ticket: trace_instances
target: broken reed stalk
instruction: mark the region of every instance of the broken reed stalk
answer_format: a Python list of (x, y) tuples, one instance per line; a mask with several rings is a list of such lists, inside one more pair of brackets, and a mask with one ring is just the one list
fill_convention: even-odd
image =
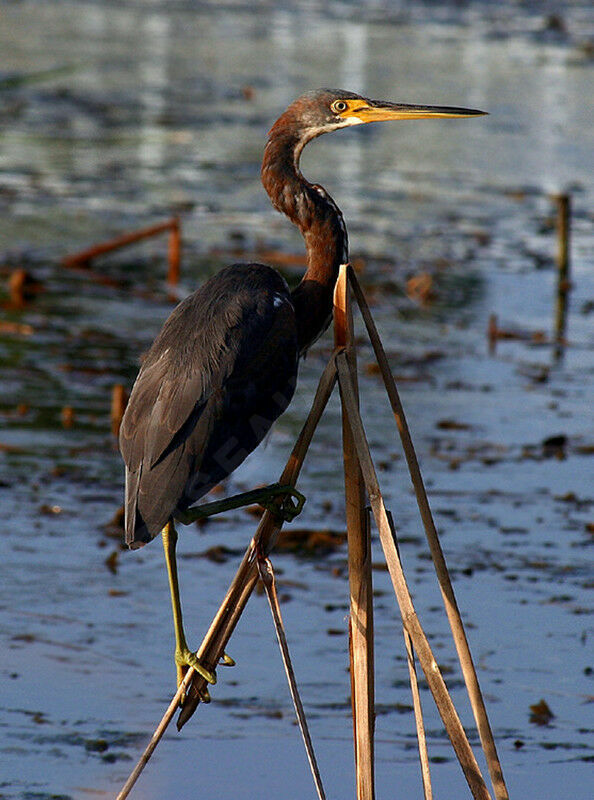
[[(370, 539), (365, 510), (365, 488), (350, 428), (346, 418), (346, 410), (343, 401), (342, 412), (343, 446), (350, 597), (349, 644), (352, 706), (357, 800), (373, 800), (375, 795), (374, 782), (374, 662), (373, 605)], [(352, 307), (346, 269), (344, 264), (340, 271), (334, 294), (334, 338), (336, 347), (344, 347), (347, 360), (358, 403), (356, 360), (353, 332)]]
[(125, 800), (129, 794), (160, 741), (177, 710), (182, 697), (187, 691), (191, 683), (194, 670), (191, 667), (186, 673), (182, 682), (179, 686), (166, 711), (154, 732), (148, 744), (139, 760), (122, 788), (116, 797), (116, 800)]
[(319, 800), (325, 800), (325, 794), (310, 735), (291, 660), (279, 603), (274, 572), (269, 558), (258, 558), (258, 564), (259, 574), (265, 589), (269, 603), (290, 691), (309, 762)]
[(556, 298), (555, 323), (555, 336), (557, 348), (561, 348), (565, 344), (568, 300), (569, 292), (571, 287), (570, 278), (570, 270), (569, 247), (571, 202), (569, 196), (561, 193), (553, 198), (557, 204), (557, 233), (558, 239), (556, 260), (558, 276)]
[(168, 247), (168, 267), (167, 282), (171, 285), (175, 286), (179, 283), (181, 263), (181, 232), (179, 218), (171, 218), (170, 231)]
[(403, 627), (403, 630), (407, 659), (415, 719), (423, 790), (425, 800), (432, 800), (433, 797), (427, 745), (416, 669), (413, 645), (411, 638), (407, 631)]
[(128, 399), (128, 395), (123, 385), (121, 384), (115, 384), (112, 388), (111, 405), (110, 412), (111, 426), (112, 434), (117, 437), (118, 435), (121, 423), (126, 407)]
[[(215, 668), (255, 586), (258, 577), (257, 552), (264, 556), (268, 555), (275, 543), (283, 523), (270, 512), (266, 510), (220, 607), (198, 651), (201, 662), (209, 669)], [(123, 800), (127, 797), (150, 758), (176, 712), (182, 695), (187, 695), (177, 724), (179, 730), (192, 715), (200, 702), (200, 692), (207, 684), (193, 669), (189, 668), (145, 750), (116, 800)], [(320, 379), (311, 409), (280, 479), (283, 485), (295, 486), (305, 457), (314, 433), (334, 387), (337, 378), (335, 354), (328, 363)]]
[(102, 243), (95, 245), (63, 258), (62, 265), (69, 268), (78, 267), (87, 267), (91, 261), (99, 256), (130, 245), (142, 240), (158, 235), (164, 232), (170, 231), (169, 244), (169, 257), (168, 280), (169, 284), (177, 284), (179, 280), (180, 262), (180, 224), (178, 219), (174, 217), (164, 222), (128, 233)]
[(345, 403), (359, 461), (392, 582), (405, 628), (410, 637), (441, 717), (470, 789), (475, 800), (491, 800), (490, 796), (479, 767), (426, 636), (416, 614), (393, 537), (357, 404), (356, 394), (351, 381), (349, 366), (344, 353), (339, 353), (336, 358), (340, 390)]
[(349, 266), (348, 277), (365, 323), (384, 382), (400, 435), (417, 502), (439, 583), (441, 592), (470, 701), (492, 782), (496, 800), (510, 800), (507, 789), (473, 660), (434, 521), (408, 426), (397, 388), (393, 378), (383, 346), (361, 287), (353, 270)]
[[(403, 630), (407, 659), (415, 719), (423, 790), (425, 800), (432, 800), (433, 796), (432, 789), (428, 753), (422, 709), (413, 646), (410, 635), (403, 626)], [(397, 535), (391, 512), (387, 509), (387, 516), (395, 546), (398, 552), (398, 546)]]

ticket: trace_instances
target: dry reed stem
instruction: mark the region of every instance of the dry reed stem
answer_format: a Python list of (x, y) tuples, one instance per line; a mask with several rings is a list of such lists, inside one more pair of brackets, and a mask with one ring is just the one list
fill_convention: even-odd
[(423, 790), (425, 800), (432, 800), (433, 797), (428, 752), (425, 731), (415, 660), (412, 639), (404, 627), (403, 630), (407, 659), (415, 719)]
[[(282, 523), (266, 510), (221, 605), (198, 651), (202, 663), (210, 669), (215, 669), (258, 578), (256, 555), (258, 549), (262, 555), (268, 555), (278, 536)], [(125, 800), (150, 758), (176, 712), (182, 695), (187, 696), (178, 720), (178, 730), (192, 716), (200, 700), (199, 692), (206, 686), (205, 681), (193, 669), (189, 668), (145, 750), (116, 800)], [(321, 376), (311, 409), (280, 479), (284, 485), (295, 485), (312, 438), (336, 382), (335, 353)]]
[(176, 285), (179, 283), (181, 267), (181, 232), (179, 220), (174, 217), (171, 221), (168, 249), (168, 265), (167, 282), (171, 285)]
[(129, 794), (160, 741), (177, 710), (182, 696), (187, 690), (191, 682), (192, 678), (193, 669), (189, 669), (184, 677), (160, 722), (153, 734), (149, 743), (126, 782), (118, 794), (115, 800), (125, 800)]
[(496, 800), (509, 800), (508, 793), (477, 675), (445, 560), (429, 504), (427, 495), (404, 412), (382, 343), (358, 280), (353, 270), (349, 268), (348, 275), (369, 335), (397, 424), (415, 493), (420, 514), (431, 553), (459, 660), (492, 782)]
[(490, 800), (490, 796), (479, 768), (426, 636), (417, 617), (396, 548), (358, 408), (345, 353), (340, 353), (336, 359), (341, 395), (344, 399), (360, 464), (384, 553), (405, 628), (411, 638), (421, 666), (441, 717), (475, 800)]
[(555, 336), (558, 354), (562, 354), (562, 348), (565, 343), (569, 291), (571, 290), (569, 248), (571, 199), (567, 194), (560, 194), (553, 198), (557, 204), (557, 253), (556, 262), (558, 275), (557, 280), (555, 315)]
[(112, 434), (117, 437), (128, 400), (128, 395), (123, 385), (121, 384), (116, 384), (112, 387), (111, 406), (110, 413)]
[(169, 265), (170, 277), (174, 277), (176, 255), (175, 250), (177, 246), (177, 267), (179, 276), (179, 246), (180, 242), (179, 231), (179, 220), (175, 216), (165, 222), (160, 222), (156, 225), (151, 226), (117, 236), (109, 241), (93, 245), (63, 258), (61, 263), (65, 267), (86, 267), (94, 258), (119, 249), (167, 231), (171, 232), (169, 243)]
[[(409, 674), (415, 719), (424, 796), (425, 800), (432, 800), (433, 796), (432, 789), (428, 754), (423, 715), (412, 641), (410, 636), (403, 626), (403, 631)], [(398, 551), (397, 535), (391, 512), (387, 509), (387, 515), (394, 543)]]
[[(374, 778), (374, 733), (375, 717), (374, 694), (374, 661), (373, 602), (370, 540), (365, 511), (365, 488), (349, 424), (346, 418), (346, 410), (343, 402), (342, 413), (343, 447), (350, 597), (349, 644), (352, 707), (357, 800), (371, 800), (375, 797)], [(346, 268), (343, 264), (335, 289), (334, 298), (334, 324), (335, 346), (344, 347), (353, 385), (357, 394), (356, 350), (354, 346), (352, 308)]]
[[(337, 348), (321, 377), (311, 410), (280, 479), (281, 483), (294, 486), (313, 435), (335, 384), (338, 370), (347, 417), (356, 453), (378, 528), (388, 567), (401, 611), (405, 630), (416, 651), (437, 706), (474, 798), (478, 800), (491, 799), (426, 637), (416, 615), (405, 580), (359, 413), (357, 395), (346, 353)], [(209, 629), (198, 652), (203, 664), (214, 669), (257, 581), (257, 553), (267, 555), (274, 545), (282, 526), (268, 510), (264, 515), (222, 604)], [(398, 395), (381, 342), (356, 277), (349, 266), (347, 273), (362, 312), (398, 425), (439, 580), (474, 711), (477, 716), (454, 625), (450, 617), (453, 593), (435, 530), (418, 465)], [(127, 796), (163, 735), (177, 708), (182, 694), (186, 692), (186, 700), (178, 721), (178, 729), (190, 718), (199, 703), (199, 689), (204, 688), (204, 681), (190, 667), (140, 760), (117, 798), (123, 800)], [(445, 589), (439, 559), (435, 557), (432, 542), (437, 545), (445, 571)], [(505, 794), (496, 794), (498, 800), (508, 797), (503, 783)], [(483, 732), (477, 718), (484, 750)], [(453, 608), (460, 618), (454, 598)], [(463, 642), (468, 647), (462, 627)], [(431, 528), (436, 539), (432, 541)]]
[(298, 722), (304, 743), (319, 800), (325, 800), (325, 794), (310, 735), (291, 660), (278, 598), (274, 573), (270, 560), (259, 558), (258, 563), (259, 574), (261, 578), (267, 595), (280, 648), (282, 658)]

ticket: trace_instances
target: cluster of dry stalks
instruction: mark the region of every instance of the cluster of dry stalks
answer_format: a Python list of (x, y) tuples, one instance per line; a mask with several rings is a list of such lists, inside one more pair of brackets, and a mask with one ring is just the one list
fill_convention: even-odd
[[(398, 392), (380, 339), (356, 275), (349, 265), (342, 268), (335, 294), (335, 350), (320, 379), (313, 405), (279, 482), (284, 485), (295, 486), (309, 446), (335, 384), (339, 383), (343, 413), (343, 442), (349, 559), (351, 680), (357, 789), (357, 800), (374, 800), (374, 752), (373, 617), (369, 518), (367, 501), (371, 507), (402, 618), (416, 720), (425, 800), (432, 797), (428, 758), (415, 665), (415, 659), (420, 665), (470, 789), (475, 800), (490, 800), (491, 796), (413, 605), (398, 552), (393, 523), (384, 503), (359, 410), (356, 365), (350, 293), (351, 287), (362, 315), (397, 424), (452, 633), (493, 786), (495, 800), (509, 800), (478, 680)], [(266, 511), (219, 609), (199, 649), (199, 658), (208, 669), (215, 668), (258, 580), (263, 563), (275, 545), (282, 524), (273, 513)], [(179, 707), (180, 696), (187, 695), (177, 723), (179, 729), (197, 709), (205, 680), (190, 668), (142, 756), (117, 798), (126, 798)], [(283, 639), (281, 615), (271, 599), (279, 639)], [(314, 760), (312, 767), (319, 797), (324, 797)]]

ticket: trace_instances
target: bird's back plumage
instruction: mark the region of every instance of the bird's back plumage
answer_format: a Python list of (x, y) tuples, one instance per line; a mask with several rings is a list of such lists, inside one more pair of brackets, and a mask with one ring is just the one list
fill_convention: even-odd
[(126, 466), (126, 543), (135, 548), (154, 538), (177, 510), (185, 510), (233, 471), (262, 440), (277, 417), (285, 410), (293, 395), (297, 373), (298, 350), (295, 314), (288, 287), (282, 277), (272, 268), (257, 264), (237, 264), (222, 270), (175, 308), (148, 352), (136, 380), (120, 429), (120, 447)]

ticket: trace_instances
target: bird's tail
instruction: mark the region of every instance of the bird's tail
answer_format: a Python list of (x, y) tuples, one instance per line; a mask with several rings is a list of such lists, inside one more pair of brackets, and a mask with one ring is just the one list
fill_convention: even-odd
[(142, 463), (137, 471), (132, 471), (126, 468), (125, 485), (125, 542), (130, 549), (137, 549), (151, 541), (152, 537), (147, 527), (138, 510), (138, 495), (142, 470)]

